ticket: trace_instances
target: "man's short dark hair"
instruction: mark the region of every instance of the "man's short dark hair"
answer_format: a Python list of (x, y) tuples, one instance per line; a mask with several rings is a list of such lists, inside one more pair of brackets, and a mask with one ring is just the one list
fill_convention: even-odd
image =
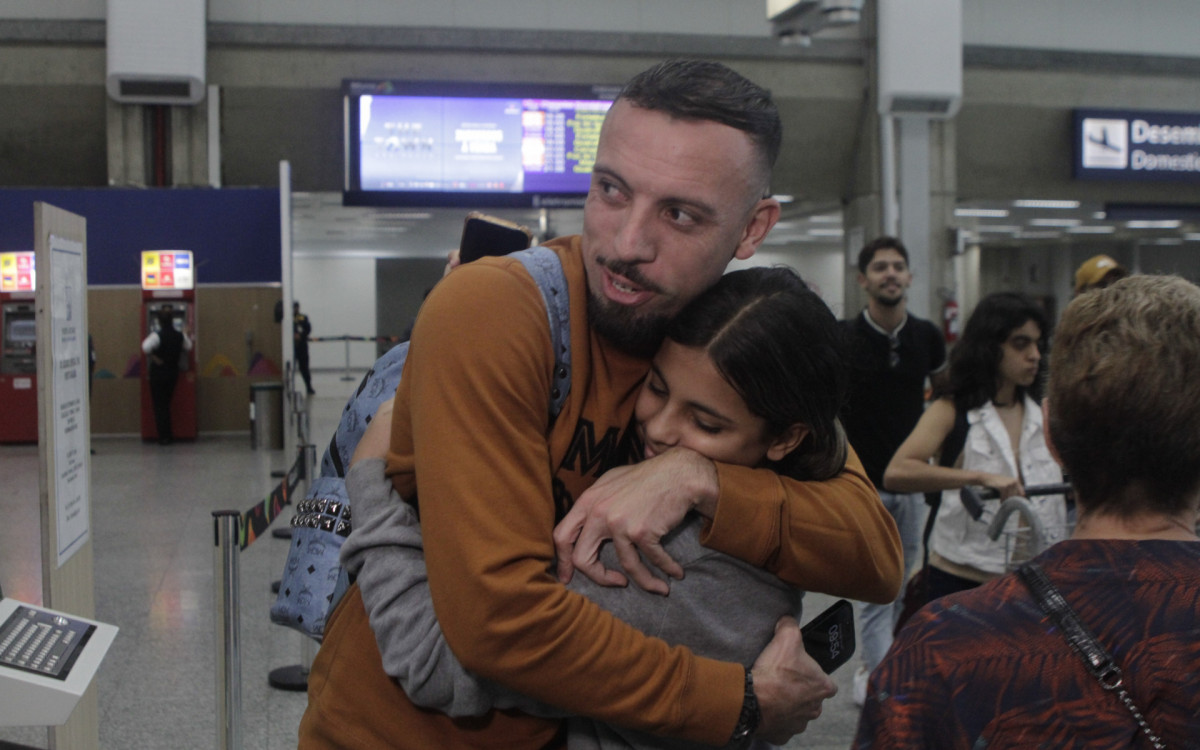
[(865, 275), (867, 268), (877, 252), (886, 249), (895, 249), (904, 259), (906, 266), (909, 262), (909, 254), (906, 248), (898, 238), (884, 235), (868, 242), (861, 250), (858, 256), (857, 265), (860, 273)]
[(760, 154), (765, 182), (769, 182), (770, 175), (781, 149), (782, 127), (779, 114), (770, 92), (721, 63), (699, 60), (676, 59), (662, 62), (638, 74), (627, 82), (618, 97), (644, 109), (663, 112), (677, 119), (711, 121), (726, 125), (746, 133)]

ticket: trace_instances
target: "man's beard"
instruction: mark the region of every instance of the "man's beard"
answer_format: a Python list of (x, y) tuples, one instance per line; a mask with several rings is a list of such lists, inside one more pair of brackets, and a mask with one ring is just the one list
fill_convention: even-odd
[(666, 328), (670, 322), (670, 317), (662, 314), (639, 315), (636, 308), (622, 305), (600, 298), (589, 290), (587, 300), (587, 311), (589, 323), (594, 330), (625, 354), (648, 360), (656, 353), (665, 335)]
[(900, 304), (905, 299), (905, 292), (902, 290), (894, 297), (885, 296), (882, 291), (874, 296), (875, 301), (886, 307), (894, 307)]

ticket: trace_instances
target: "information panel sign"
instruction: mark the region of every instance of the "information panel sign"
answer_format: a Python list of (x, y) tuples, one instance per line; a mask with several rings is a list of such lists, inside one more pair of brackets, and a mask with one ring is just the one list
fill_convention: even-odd
[(51, 234), (50, 247), (52, 257), (50, 289), (51, 296), (50, 317), (53, 355), (52, 384), (55, 469), (56, 536), (57, 563), (60, 567), (89, 538), (90, 518), (88, 451), (87, 384), (88, 380), (84, 297), (86, 285), (83, 269), (83, 245)]
[(6, 252), (0, 253), (0, 292), (34, 292), (36, 287), (35, 262), (35, 251), (24, 251)]
[(1200, 181), (1200, 113), (1086, 109), (1078, 109), (1074, 111), (1073, 128), (1075, 149), (1073, 174), (1076, 179), (1193, 182)]
[(190, 290), (194, 288), (194, 272), (192, 252), (185, 250), (142, 250), (141, 277), (142, 290)]

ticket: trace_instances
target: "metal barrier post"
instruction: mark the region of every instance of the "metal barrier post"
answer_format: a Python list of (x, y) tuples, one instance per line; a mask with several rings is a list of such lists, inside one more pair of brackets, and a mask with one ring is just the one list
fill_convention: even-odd
[(307, 399), (296, 390), (294, 393), (294, 411), (296, 419), (296, 425), (297, 437), (300, 444), (303, 445), (309, 442), (309, 412)]
[(350, 337), (346, 336), (344, 341), (345, 345), (345, 369), (344, 374), (341, 379), (343, 381), (353, 381), (354, 379), (350, 372)]
[[(307, 689), (307, 680), (317, 647), (315, 640), (302, 635), (301, 661), (300, 665), (291, 665), (270, 670), (267, 683), (274, 688), (291, 691), (303, 691)], [(304, 471), (298, 484), (295, 497), (306, 498), (317, 473), (316, 445), (306, 444), (300, 447), (304, 454)]]
[(217, 660), (216, 671), (217, 737), (216, 750), (242, 750), (241, 679), (239, 529), (241, 514), (236, 510), (213, 511), (215, 539), (214, 568), (214, 608)]

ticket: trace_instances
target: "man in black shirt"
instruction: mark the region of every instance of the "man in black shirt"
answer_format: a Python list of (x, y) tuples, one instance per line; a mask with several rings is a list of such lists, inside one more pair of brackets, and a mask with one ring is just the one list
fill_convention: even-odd
[[(842, 420), (850, 440), (885, 505), (896, 521), (902, 542), (906, 574), (917, 559), (925, 510), (921, 494), (900, 494), (883, 491), (883, 473), (897, 447), (906, 439), (924, 410), (926, 378), (942, 373), (946, 365), (946, 349), (941, 333), (933, 323), (906, 313), (906, 292), (912, 282), (907, 250), (897, 237), (882, 236), (867, 244), (858, 255), (858, 283), (868, 297), (868, 305), (859, 316), (843, 321), (851, 354), (852, 388)], [(901, 606), (899, 600), (890, 605), (862, 604), (860, 621), (864, 664), (855, 675), (853, 699), (861, 706), (865, 695), (867, 675), (877, 666), (891, 645), (893, 628)]]
[(312, 386), (309, 368), (309, 352), (308, 347), (310, 334), (312, 329), (311, 324), (306, 314), (300, 312), (300, 303), (296, 300), (293, 304), (294, 354), (297, 368), (305, 384), (307, 393), (312, 396), (315, 392)]

